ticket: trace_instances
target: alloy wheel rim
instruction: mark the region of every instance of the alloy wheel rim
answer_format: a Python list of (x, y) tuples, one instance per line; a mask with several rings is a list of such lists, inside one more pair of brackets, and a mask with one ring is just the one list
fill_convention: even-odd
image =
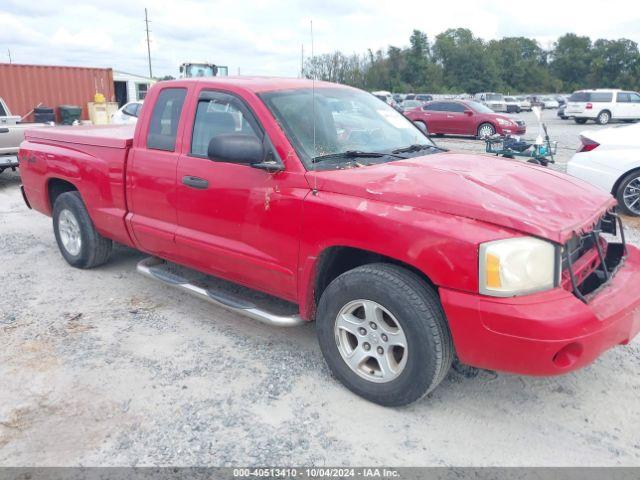
[(608, 123), (609, 117), (610, 116), (606, 113), (602, 113), (601, 116), (601, 123), (605, 124)]
[(392, 313), (386, 308), (374, 301), (362, 299), (358, 299), (348, 303), (341, 309), (336, 318), (334, 330), (336, 344), (343, 360), (350, 369), (364, 379), (376, 383), (386, 383), (394, 380), (400, 376), (406, 366), (408, 355), (408, 346), (406, 336), (400, 324)]
[(480, 128), (480, 136), (483, 137), (490, 136), (493, 134), (493, 130), (491, 126), (486, 125)]
[(63, 246), (68, 253), (76, 257), (80, 252), (82, 244), (80, 233), (80, 227), (75, 215), (69, 210), (65, 209), (60, 212), (58, 219), (58, 228), (61, 241)]
[(640, 176), (630, 181), (626, 186), (623, 192), (623, 200), (627, 208), (635, 214), (640, 215)]

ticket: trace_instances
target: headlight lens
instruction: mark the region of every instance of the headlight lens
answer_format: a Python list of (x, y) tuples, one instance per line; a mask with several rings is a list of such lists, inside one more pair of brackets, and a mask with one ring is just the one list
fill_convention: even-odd
[(511, 126), (515, 124), (509, 120), (504, 119), (500, 118), (497, 118), (498, 123), (501, 125), (506, 126)]
[(503, 297), (516, 296), (554, 288), (559, 269), (555, 267), (559, 260), (556, 247), (552, 243), (532, 237), (520, 237), (484, 243), (480, 245), (479, 276), (479, 289), (481, 294)]

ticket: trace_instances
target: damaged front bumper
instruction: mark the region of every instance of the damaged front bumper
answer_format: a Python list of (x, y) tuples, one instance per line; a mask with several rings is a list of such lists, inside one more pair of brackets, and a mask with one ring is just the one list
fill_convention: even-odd
[(563, 273), (561, 285), (550, 291), (514, 298), (495, 298), (440, 288), (440, 294), (444, 310), (448, 318), (457, 354), (461, 362), (480, 368), (530, 375), (553, 375), (565, 373), (588, 365), (605, 351), (617, 345), (629, 343), (640, 331), (640, 250), (625, 243), (621, 224), (617, 223), (622, 239), (621, 243), (605, 243), (598, 233), (603, 230), (612, 233), (609, 226), (598, 223), (594, 235), (590, 232), (563, 249)]

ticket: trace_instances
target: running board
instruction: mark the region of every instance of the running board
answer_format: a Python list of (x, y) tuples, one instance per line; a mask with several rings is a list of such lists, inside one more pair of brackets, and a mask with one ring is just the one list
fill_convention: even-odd
[(138, 262), (137, 267), (138, 272), (150, 278), (157, 280), (203, 299), (220, 307), (269, 325), (284, 327), (291, 327), (306, 323), (298, 314), (282, 315), (273, 313), (259, 307), (250, 301), (232, 293), (224, 292), (223, 289), (200, 286), (193, 281), (173, 272), (166, 268), (169, 264), (163, 260), (155, 257), (149, 257)]

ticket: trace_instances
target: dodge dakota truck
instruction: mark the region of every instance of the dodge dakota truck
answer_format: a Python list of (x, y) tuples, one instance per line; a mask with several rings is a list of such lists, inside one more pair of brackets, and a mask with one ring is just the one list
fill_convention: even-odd
[(53, 218), (53, 231), (62, 256), (72, 267), (94, 268), (108, 261), (114, 241), (149, 254), (136, 266), (142, 274), (208, 300), (218, 306), (272, 325), (291, 326), (314, 320), (321, 351), (332, 373), (349, 389), (367, 399), (388, 406), (408, 405), (434, 389), (453, 364), (530, 375), (557, 375), (583, 367), (614, 346), (630, 342), (640, 328), (640, 251), (626, 242), (614, 198), (579, 180), (541, 167), (500, 158), (448, 152), (435, 146), (421, 130), (387, 104), (358, 89), (311, 80), (238, 77), (175, 80), (156, 84), (149, 90), (137, 125), (29, 129), (18, 153), (26, 205)]

